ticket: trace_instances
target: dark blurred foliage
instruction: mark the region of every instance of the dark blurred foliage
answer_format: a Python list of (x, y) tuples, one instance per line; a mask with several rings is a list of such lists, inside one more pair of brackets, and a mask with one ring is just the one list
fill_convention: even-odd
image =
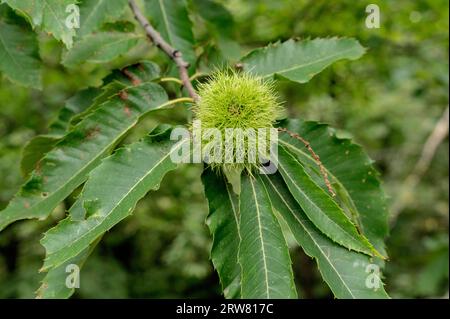
[[(410, 189), (404, 183), (420, 156), (425, 141), (448, 104), (448, 27), (449, 9), (447, 0), (391, 1), (260, 0), (256, 1), (231, 0), (222, 2), (233, 15), (234, 26), (229, 16), (220, 20), (226, 29), (216, 42), (224, 55), (233, 58), (255, 47), (292, 37), (307, 38), (334, 36), (356, 37), (369, 50), (361, 60), (336, 63), (305, 85), (282, 83), (277, 86), (291, 116), (327, 122), (341, 130), (343, 135), (352, 137), (366, 148), (382, 174), (386, 191), (391, 204), (401, 208), (391, 214), (391, 232), (387, 245), (390, 257), (384, 273), (388, 292), (395, 298), (448, 297), (448, 229), (449, 199), (448, 166), (449, 160), (448, 139), (440, 146), (428, 170), (417, 187)], [(220, 288), (209, 259), (210, 238), (205, 223), (207, 209), (199, 176), (201, 167), (187, 166), (166, 176), (160, 190), (141, 201), (133, 215), (107, 234), (82, 271), (81, 288), (74, 296), (79, 298), (166, 297), (220, 297)], [(66, 99), (82, 87), (100, 84), (100, 79), (110, 70), (145, 57), (154, 58), (157, 50), (148, 45), (133, 50), (125, 57), (103, 66), (84, 65), (74, 70), (67, 70), (58, 65), (62, 46), (45, 35), (40, 35), (41, 55), (45, 65), (44, 91), (34, 91), (16, 86), (0, 78), (0, 208), (4, 207), (23, 181), (19, 168), (21, 148), (33, 136), (45, 132), (47, 123), (54, 118)], [(70, 199), (57, 208), (47, 221), (27, 221), (16, 223), (0, 234), (0, 297), (33, 297), (43, 275), (38, 273), (44, 252), (39, 242), (43, 232), (60, 220), (71, 203)], [(297, 248), (292, 249), (292, 258), (301, 296), (314, 298), (332, 297), (313, 262)], [(193, 16), (196, 26), (195, 35), (207, 49), (199, 49), (204, 65), (222, 61), (207, 28), (199, 17)], [(365, 28), (365, 7), (370, 3), (379, 4), (381, 11), (381, 29)], [(175, 110), (160, 112), (157, 118), (170, 124), (183, 123), (189, 112), (180, 108)], [(155, 118), (147, 118), (125, 142), (136, 140), (156, 124)], [(168, 61), (159, 55), (155, 59), (163, 64)], [(407, 195), (398, 202), (406, 187)]]

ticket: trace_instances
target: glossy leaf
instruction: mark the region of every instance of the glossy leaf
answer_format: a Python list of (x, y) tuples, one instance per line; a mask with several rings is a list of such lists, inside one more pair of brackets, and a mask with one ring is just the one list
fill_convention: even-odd
[(280, 226), (275, 216), (265, 187), (260, 178), (243, 176), (241, 190), (239, 207), (240, 215), (239, 232), (241, 236), (241, 242), (239, 248), (238, 260), (242, 270), (241, 275), (241, 298), (297, 298), (288, 248)]
[(208, 169), (203, 172), (202, 179), (205, 189), (205, 193), (209, 206), (209, 213), (207, 221), (213, 240), (211, 251), (211, 258), (215, 268), (218, 273), (222, 286), (223, 293), (226, 298), (240, 298), (240, 267), (238, 263), (238, 253), (240, 238), (238, 227), (239, 221), (239, 206), (238, 199), (224, 177), (217, 176), (215, 172)]
[(323, 278), (330, 288), (336, 298), (352, 299), (383, 298), (388, 297), (384, 289), (379, 265), (373, 263), (368, 256), (347, 249), (335, 243), (326, 236), (315, 227), (292, 196), (289, 191), (286, 185), (279, 174), (273, 175), (264, 175), (262, 178), (266, 186), (273, 206), (286, 222), (287, 225), (298, 243), (304, 250), (306, 254), (315, 259)]
[(278, 43), (270, 45), (264, 48), (254, 50), (242, 59), (243, 66), (244, 70), (251, 72), (264, 78), (270, 79), (276, 77), (284, 78), (295, 82), (302, 83), (308, 82), (310, 79), (331, 64), (339, 60), (346, 59), (354, 60), (360, 57), (364, 54), (365, 50), (356, 40), (345, 38), (333, 38), (319, 39), (299, 41), (289, 40), (283, 43)]
[(305, 213), (317, 228), (334, 241), (350, 249), (372, 255), (377, 254), (376, 250), (372, 246), (365, 237), (359, 234), (355, 226), (326, 191), (316, 184), (305, 171), (301, 163), (281, 145), (278, 150), (279, 154), (279, 159), (278, 168), (291, 193)]

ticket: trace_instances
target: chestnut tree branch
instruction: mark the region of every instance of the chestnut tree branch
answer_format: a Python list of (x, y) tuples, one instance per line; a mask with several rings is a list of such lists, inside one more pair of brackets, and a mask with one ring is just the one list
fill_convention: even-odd
[(181, 52), (175, 48), (174, 48), (167, 42), (163, 38), (158, 31), (156, 31), (142, 12), (134, 0), (129, 0), (129, 5), (136, 19), (145, 30), (148, 38), (159, 48), (167, 54), (176, 64), (178, 68), (180, 78), (189, 95), (195, 102), (199, 102), (199, 97), (194, 88), (191, 82), (189, 77), (188, 68), (190, 67), (189, 63), (184, 60)]

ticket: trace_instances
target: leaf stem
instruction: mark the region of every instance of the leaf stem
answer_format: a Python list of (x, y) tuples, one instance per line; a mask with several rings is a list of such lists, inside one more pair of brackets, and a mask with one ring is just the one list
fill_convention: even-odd
[(180, 79), (172, 77), (165, 77), (160, 79), (160, 82), (174, 82), (178, 84), (183, 85), (183, 83)]
[(190, 77), (190, 81), (193, 81), (201, 77), (204, 77), (208, 75), (205, 73), (196, 73)]
[(192, 98), (188, 97), (181, 97), (183, 98), (179, 98), (171, 100), (170, 100), (161, 106), (162, 107), (164, 107), (179, 103), (193, 103), (196, 101)]

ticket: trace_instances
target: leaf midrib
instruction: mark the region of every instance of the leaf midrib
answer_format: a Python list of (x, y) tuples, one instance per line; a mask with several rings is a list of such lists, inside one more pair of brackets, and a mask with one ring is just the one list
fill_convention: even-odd
[[(278, 162), (279, 167), (284, 171), (286, 176), (291, 182), (298, 191), (301, 192), (308, 201), (311, 204), (320, 211), (324, 212), (322, 211), (324, 210), (317, 206), (317, 204), (312, 201), (301, 189), (295, 182), (288, 172), (284, 168), (283, 164), (279, 163)], [(338, 224), (327, 215), (328, 214), (323, 213), (323, 217), (324, 215), (329, 221), (335, 225), (345, 233), (349, 238), (352, 242), (358, 242), (347, 230), (343, 229), (341, 225)], [(295, 159), (292, 155), (288, 153), (288, 155)]]
[[(328, 262), (329, 264), (340, 280), (352, 297), (353, 298), (357, 298), (353, 294), (350, 288), (351, 287), (348, 287), (346, 283), (331, 261), (326, 253), (325, 253), (312, 235), (310, 231), (306, 228), (304, 224), (298, 217), (294, 212), (294, 211), (291, 206), (287, 203), (282, 195), (278, 190), (276, 187), (269, 178), (268, 179), (267, 175), (264, 176), (271, 185), (273, 189), (278, 195), (290, 212), (298, 222), (311, 239), (316, 247), (318, 248), (321, 253)], [(293, 233), (295, 233), (294, 232), (288, 222), (286, 220), (286, 222)]]
[(258, 220), (258, 231), (260, 236), (262, 253), (263, 253), (263, 261), (265, 278), (265, 282), (266, 292), (267, 298), (270, 298), (269, 288), (268, 271), (267, 267), (266, 254), (264, 245), (264, 241), (262, 232), (262, 228), (260, 212), (259, 207), (259, 202), (257, 198), (256, 192), (252, 178), (253, 177), (249, 177), (249, 180), (252, 187), (252, 193), (255, 201), (257, 218)]
[(165, 25), (166, 25), (168, 40), (171, 45), (174, 45), (175, 43), (173, 41), (170, 27), (163, 1), (162, 0), (158, 0), (160, 6), (163, 19)]
[[(165, 155), (143, 176), (138, 180), (136, 182), (122, 197), (104, 218), (98, 218), (100, 221), (102, 223), (110, 219), (112, 215), (113, 215), (115, 211), (121, 204), (141, 183), (145, 179), (157, 168), (173, 153), (180, 147), (189, 140), (185, 139), (187, 140), (180, 141), (178, 146), (176, 146), (169, 152)], [(90, 229), (85, 233), (70, 244), (69, 246), (73, 246), (75, 245), (86, 237), (100, 226), (98, 223), (97, 225)], [(52, 267), (56, 267), (60, 265), (72, 257), (70, 257), (65, 260), (56, 264), (57, 265), (51, 265)], [(61, 248), (56, 251), (52, 252), (51, 255), (59, 252), (67, 248), (67, 246)], [(48, 268), (49, 266), (45, 267)]]
[[(50, 195), (43, 201), (39, 201), (35, 204), (30, 206), (29, 211), (33, 210), (34, 207), (38, 206), (52, 198), (60, 191), (66, 187), (70, 183), (75, 179), (76, 179), (79, 174), (100, 157), (113, 145), (123, 137), (130, 129), (134, 127), (141, 117), (148, 112), (156, 110), (165, 106), (168, 103), (164, 103), (159, 106), (141, 114), (137, 119), (124, 130), (124, 132), (115, 139), (104, 148), (103, 148), (99, 154), (79, 169), (75, 173), (72, 178), (69, 178), (68, 182), (64, 183), (63, 185), (59, 187)], [(95, 112), (88, 115), (85, 119), (89, 118), (91, 116), (96, 113)], [(46, 155), (43, 159), (44, 159), (48, 156)], [(58, 145), (54, 146), (57, 147)]]
[(263, 76), (264, 79), (272, 76), (275, 74), (281, 74), (295, 70), (301, 68), (308, 67), (308, 66), (323, 62), (329, 59), (332, 59), (340, 55), (345, 54), (349, 52), (354, 50), (354, 48), (351, 48), (340, 52), (336, 54), (325, 57), (308, 63), (297, 65), (293, 67), (281, 70), (282, 71), (275, 71), (270, 74)]

